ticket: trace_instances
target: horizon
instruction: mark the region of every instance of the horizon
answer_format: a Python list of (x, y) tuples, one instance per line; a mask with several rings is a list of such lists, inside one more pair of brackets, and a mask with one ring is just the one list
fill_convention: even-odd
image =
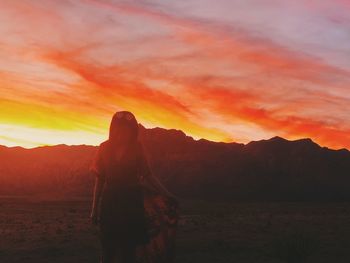
[[(247, 145), (248, 144), (254, 142), (265, 141), (269, 141), (276, 138), (279, 138), (286, 141), (291, 142), (303, 140), (311, 140), (312, 143), (314, 143), (321, 148), (326, 148), (330, 150), (337, 151), (345, 150), (349, 152), (350, 152), (350, 149), (344, 148), (332, 148), (325, 146), (323, 146), (312, 140), (311, 138), (303, 137), (298, 138), (290, 140), (286, 138), (276, 135), (272, 137), (259, 139), (260, 140), (252, 140), (245, 143), (237, 142), (233, 141), (231, 142), (217, 141), (213, 141), (203, 138), (194, 138), (183, 131), (179, 129), (169, 128), (156, 127), (148, 128), (139, 123), (139, 125), (142, 125), (145, 129), (149, 130), (154, 129), (162, 129), (168, 131), (173, 131), (171, 130), (179, 131), (184, 133), (184, 136), (192, 138), (195, 141), (206, 140), (215, 143), (223, 143), (230, 144), (230, 143)], [(0, 146), (4, 146), (8, 148), (15, 148), (17, 147), (30, 150), (30, 149), (34, 149), (42, 147), (46, 147), (59, 146), (61, 145), (66, 146), (86, 146), (97, 147), (100, 145), (98, 144), (72, 144), (61, 143), (57, 144), (45, 145), (40, 145), (31, 147), (27, 147), (18, 145), (10, 146), (0, 144)], [(107, 137), (106, 139), (100, 142), (100, 143), (109, 139)]]
[(350, 149), (350, 99), (347, 94), (350, 86), (350, 64), (349, 33), (350, 27), (349, 4), (343, 0), (315, 2), (295, 1), (218, 1), (212, 6), (208, 0), (202, 1), (190, 0), (186, 2), (153, 0), (149, 1), (116, 1), (110, 0), (66, 1), (41, 0), (37, 1), (4, 1), (0, 3), (0, 14), (2, 18), (0, 29), (0, 144), (7, 146), (35, 147), (41, 145), (97, 145), (105, 137), (113, 113), (119, 110), (129, 110), (148, 128), (157, 127), (180, 130), (197, 140), (201, 138), (216, 142), (230, 142), (245, 143), (279, 136), (289, 140), (308, 137), (321, 146), (336, 149)]

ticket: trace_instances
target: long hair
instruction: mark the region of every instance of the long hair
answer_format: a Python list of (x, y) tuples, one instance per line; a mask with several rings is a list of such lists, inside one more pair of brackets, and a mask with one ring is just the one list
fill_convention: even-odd
[[(127, 111), (119, 111), (114, 114), (110, 123), (109, 132), (108, 144), (109, 146), (109, 153), (112, 155), (116, 148), (117, 148), (121, 145), (118, 143), (121, 143), (128, 148), (135, 146), (138, 141), (138, 133), (139, 135), (138, 123), (135, 117), (131, 112)], [(117, 136), (119, 131), (122, 126), (127, 127), (127, 131), (129, 134), (129, 140), (120, 142), (117, 140)]]

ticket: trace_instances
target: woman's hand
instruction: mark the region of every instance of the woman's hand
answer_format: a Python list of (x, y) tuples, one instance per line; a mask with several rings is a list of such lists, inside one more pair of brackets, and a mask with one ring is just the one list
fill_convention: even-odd
[(178, 198), (174, 195), (171, 193), (168, 192), (164, 195), (169, 199), (170, 203), (177, 205), (179, 204)]
[(146, 176), (144, 177), (149, 184), (150, 182), (150, 184), (154, 190), (165, 197), (172, 203), (176, 205), (178, 205), (178, 199), (175, 195), (168, 191), (165, 187), (153, 173), (149, 173), (148, 176)]
[(98, 216), (96, 211), (92, 211), (90, 215), (91, 222), (93, 225), (97, 225), (99, 220)]

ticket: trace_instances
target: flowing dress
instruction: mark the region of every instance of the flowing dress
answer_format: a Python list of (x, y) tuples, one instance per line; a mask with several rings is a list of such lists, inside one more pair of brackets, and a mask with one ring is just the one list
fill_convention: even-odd
[(136, 247), (137, 259), (139, 263), (171, 263), (174, 257), (175, 241), (179, 210), (178, 204), (166, 197), (158, 193), (152, 188), (145, 183), (145, 177), (151, 176), (149, 164), (142, 145), (138, 142), (134, 145), (128, 148), (124, 155), (118, 160), (109, 161), (108, 154), (108, 141), (104, 141), (99, 147), (92, 164), (91, 168), (97, 176), (103, 177), (105, 183), (103, 188), (99, 213), (99, 224), (102, 247), (107, 248), (112, 245), (116, 245), (126, 242)]

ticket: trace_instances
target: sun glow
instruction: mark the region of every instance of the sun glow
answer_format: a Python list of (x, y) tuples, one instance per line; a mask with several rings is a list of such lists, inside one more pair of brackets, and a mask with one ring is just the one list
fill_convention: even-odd
[(186, 3), (186, 9), (182, 2), (172, 1), (161, 4), (155, 0), (145, 3), (134, 1), (121, 4), (116, 1), (83, 1), (67, 2), (47, 0), (43, 1), (1, 1), (0, 6), (0, 140), (1, 145), (30, 147), (58, 144), (87, 144), (96, 145), (107, 138), (108, 126), (113, 113), (118, 110), (128, 110), (134, 113), (140, 123), (149, 128), (156, 127), (179, 129), (196, 139), (203, 138), (215, 141), (230, 141), (245, 142), (268, 138), (277, 135), (292, 139), (308, 137), (321, 145), (336, 148), (350, 148), (350, 98), (347, 94), (350, 86), (349, 17), (345, 1), (334, 1), (328, 0), (311, 4), (301, 0), (279, 3), (275, 2), (247, 1), (219, 1), (214, 7), (209, 0), (200, 1), (191, 0)]

